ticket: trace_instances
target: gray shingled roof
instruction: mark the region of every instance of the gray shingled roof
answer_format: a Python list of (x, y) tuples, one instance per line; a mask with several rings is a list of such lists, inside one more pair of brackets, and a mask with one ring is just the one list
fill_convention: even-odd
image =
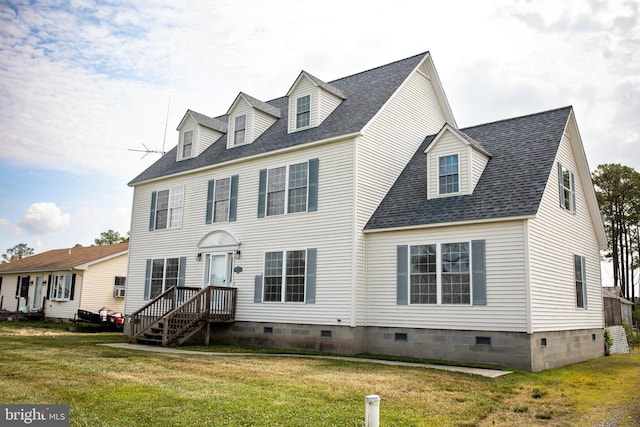
[(205, 115), (189, 109), (186, 113), (191, 115), (198, 124), (212, 129), (223, 133), (227, 133), (227, 123), (215, 118), (211, 118)]
[(376, 230), (465, 221), (481, 220), (532, 215), (536, 214), (547, 182), (553, 167), (554, 160), (572, 107), (564, 108), (462, 129), (464, 133), (480, 144), (492, 155), (475, 189), (473, 194), (427, 200), (427, 161), (424, 152), (436, 135), (428, 136), (401, 174), (367, 224), (365, 230)]
[[(280, 110), (281, 117), (252, 143), (228, 149), (226, 147), (226, 135), (220, 138), (197, 157), (176, 162), (176, 146), (134, 179), (128, 185), (134, 185), (150, 180), (208, 166), (306, 143), (358, 132), (368, 123), (417, 66), (423, 61), (427, 54), (427, 52), (415, 56), (330, 82), (345, 95), (345, 100), (317, 127), (288, 134), (287, 123), (288, 114), (287, 97), (278, 98), (266, 103)], [(226, 122), (228, 118), (224, 115), (215, 118)]]
[(269, 104), (259, 100), (243, 92), (240, 92), (236, 99), (242, 96), (249, 104), (252, 107), (276, 118), (280, 118), (281, 114), (279, 109)]
[(327, 83), (316, 77), (308, 72), (304, 71), (300, 74), (304, 73), (307, 76), (318, 86), (319, 86), (326, 91), (340, 98), (344, 99), (345, 97), (341, 90), (332, 85)]

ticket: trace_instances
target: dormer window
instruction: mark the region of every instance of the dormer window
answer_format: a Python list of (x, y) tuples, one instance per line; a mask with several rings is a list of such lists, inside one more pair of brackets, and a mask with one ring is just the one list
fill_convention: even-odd
[(341, 103), (346, 98), (342, 91), (333, 85), (326, 83), (303, 70), (287, 93), (288, 101), (288, 121), (287, 128), (289, 133), (300, 131), (320, 126), (323, 122)]
[(183, 134), (182, 156), (182, 158), (189, 158), (192, 156), (193, 136), (193, 131), (188, 131)]
[(296, 120), (296, 128), (301, 128), (306, 127), (310, 125), (310, 95), (306, 95), (297, 99)]
[(245, 142), (246, 120), (246, 115), (242, 115), (235, 118), (234, 133), (234, 145), (242, 144)]
[(438, 176), (439, 195), (455, 193), (459, 192), (459, 167), (458, 154), (439, 157)]

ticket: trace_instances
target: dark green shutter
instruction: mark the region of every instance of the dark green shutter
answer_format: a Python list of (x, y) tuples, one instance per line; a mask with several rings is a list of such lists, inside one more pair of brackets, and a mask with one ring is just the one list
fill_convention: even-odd
[(473, 296), (473, 305), (487, 305), (486, 292), (486, 271), (485, 240), (474, 240), (472, 243), (472, 274)]
[(267, 169), (262, 169), (259, 173), (259, 192), (258, 209), (257, 218), (261, 218), (265, 217), (266, 203), (266, 197), (267, 175)]
[(71, 283), (70, 296), (70, 300), (72, 300), (74, 299), (74, 295), (76, 278), (76, 273), (72, 274)]
[(150, 298), (151, 275), (152, 273), (152, 259), (147, 259), (146, 262), (146, 269), (144, 285), (144, 300), (149, 300)]
[(234, 174), (231, 178), (230, 198), (229, 203), (229, 221), (236, 221), (237, 213), (238, 186), (239, 176)]
[(52, 275), (49, 275), (48, 277), (47, 288), (46, 299), (49, 301), (52, 288)]
[(185, 284), (185, 279), (186, 261), (186, 257), (180, 257), (179, 260), (178, 281), (178, 286), (183, 287)]
[(254, 303), (261, 303), (262, 301), (262, 292), (263, 276), (261, 275), (256, 275), (254, 278)]
[(570, 172), (571, 192), (572, 204), (571, 209), (571, 211), (574, 215), (576, 212), (576, 192), (574, 178), (574, 174)]
[(209, 180), (207, 188), (206, 211), (206, 218), (205, 223), (210, 224), (214, 221), (212, 220), (213, 216), (213, 204), (214, 190), (215, 180)]
[(318, 205), (318, 188), (319, 166), (319, 159), (310, 159), (309, 162), (309, 176), (308, 199), (308, 212), (317, 211)]
[(306, 291), (305, 302), (308, 304), (314, 304), (316, 301), (316, 281), (317, 259), (317, 249), (313, 248), (314, 249), (307, 249), (306, 277)]
[(155, 219), (156, 203), (157, 193), (155, 190), (153, 193), (152, 191), (151, 203), (150, 212), (149, 227), (149, 231), (154, 231), (155, 229)]
[(397, 305), (408, 305), (408, 245), (399, 245), (397, 248)]
[(17, 284), (16, 288), (15, 295), (16, 298), (20, 298), (21, 279), (21, 276), (18, 276), (17, 279)]
[(565, 208), (564, 195), (563, 177), (562, 168), (563, 170), (562, 165), (558, 162), (557, 166), (558, 172), (558, 180), (559, 198), (560, 206), (564, 208)]

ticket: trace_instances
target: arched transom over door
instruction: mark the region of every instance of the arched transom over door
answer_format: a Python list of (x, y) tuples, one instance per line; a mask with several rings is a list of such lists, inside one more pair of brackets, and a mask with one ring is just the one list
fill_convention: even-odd
[(203, 287), (212, 286), (233, 286), (233, 273), (234, 263), (240, 254), (240, 241), (228, 232), (220, 230), (216, 230), (205, 235), (198, 244), (199, 253), (199, 257), (203, 262)]

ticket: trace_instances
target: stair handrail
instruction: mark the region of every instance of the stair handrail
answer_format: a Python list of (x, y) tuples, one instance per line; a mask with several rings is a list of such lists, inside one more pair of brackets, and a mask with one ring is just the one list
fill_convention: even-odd
[[(166, 346), (179, 343), (177, 342), (184, 333), (189, 333), (201, 320), (205, 320), (208, 317), (207, 304), (203, 304), (203, 299), (207, 299), (209, 292), (208, 288), (204, 288), (194, 296), (177, 307), (165, 316), (162, 340), (163, 346)], [(180, 319), (181, 316), (185, 319)]]
[[(201, 328), (201, 321), (207, 321), (214, 318), (224, 321), (231, 321), (235, 320), (235, 303), (237, 288), (212, 286), (208, 286), (188, 300), (177, 307), (165, 316), (165, 326), (163, 329), (163, 346), (171, 345), (175, 344), (179, 345), (191, 336)], [(216, 294), (220, 294), (219, 298), (215, 298)]]
[(178, 306), (178, 299), (186, 292), (201, 289), (197, 288), (172, 286), (140, 308), (129, 316), (129, 334), (130, 340), (135, 340), (135, 338), (141, 335), (150, 329), (153, 325)]

